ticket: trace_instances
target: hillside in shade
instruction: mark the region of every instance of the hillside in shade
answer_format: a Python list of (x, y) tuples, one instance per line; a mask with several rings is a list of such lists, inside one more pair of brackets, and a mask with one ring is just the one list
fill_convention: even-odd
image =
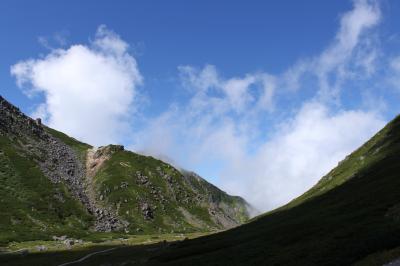
[(337, 167), (328, 173), (311, 189), (285, 206), (266, 214), (257, 217), (245, 225), (217, 234), (182, 243), (151, 256), (151, 265), (238, 265), (350, 265), (356, 263), (360, 265), (379, 265), (390, 258), (400, 257), (400, 116), (392, 121), (367, 142), (339, 163)]

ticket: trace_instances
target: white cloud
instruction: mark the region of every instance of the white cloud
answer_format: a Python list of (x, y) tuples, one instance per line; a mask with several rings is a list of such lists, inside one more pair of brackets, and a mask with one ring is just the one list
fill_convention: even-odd
[[(136, 142), (130, 148), (165, 158), (165, 154), (180, 166), (190, 169), (202, 169), (218, 176), (218, 184), (231, 193), (243, 196), (261, 210), (267, 210), (284, 203), (308, 189), (340, 160), (365, 141), (385, 123), (371, 105), (367, 108), (363, 105), (346, 108), (331, 104), (332, 100), (337, 101), (346, 80), (372, 75), (379, 55), (379, 47), (370, 33), (381, 19), (380, 9), (375, 1), (354, 1), (354, 8), (340, 17), (339, 29), (330, 45), (316, 56), (301, 59), (281, 75), (272, 75), (264, 72), (250, 73), (233, 77), (222, 77), (214, 65), (206, 65), (203, 69), (190, 66), (182, 66), (178, 68), (182, 84), (190, 95), (188, 101), (173, 103), (170, 108), (155, 118), (149, 118), (146, 125), (132, 136)], [(128, 52), (128, 43), (102, 25), (89, 45), (74, 45), (66, 49), (53, 50), (44, 58), (27, 60), (17, 63), (11, 70), (19, 86), (26, 88), (28, 93), (43, 92), (47, 101), (36, 109), (36, 114), (46, 118), (49, 125), (91, 143), (102, 144), (117, 141), (125, 131), (129, 131), (127, 116), (134, 108), (134, 102), (137, 97), (137, 86), (143, 81), (134, 59)], [(392, 70), (400, 72), (400, 63), (393, 59)], [(314, 82), (303, 81), (311, 76)], [(215, 176), (206, 175), (209, 179)]]
[(192, 98), (191, 109), (195, 110), (203, 108), (206, 106), (208, 110), (218, 113), (224, 113), (233, 111), (237, 113), (242, 113), (251, 107), (257, 106), (257, 111), (273, 109), (273, 99), (276, 85), (274, 76), (264, 73), (254, 73), (248, 74), (243, 77), (235, 77), (228, 79), (221, 78), (214, 65), (207, 65), (200, 70), (191, 66), (182, 66), (178, 67), (183, 85), (196, 96)]
[(222, 188), (233, 194), (237, 194), (244, 197), (260, 210), (265, 211), (283, 204), (306, 191), (348, 154), (362, 144), (383, 126), (386, 122), (376, 113), (371, 111), (353, 110), (332, 111), (325, 105), (320, 102), (311, 101), (303, 104), (294, 117), (285, 120), (275, 126), (270, 126), (267, 132), (263, 132), (268, 138), (259, 141), (254, 135), (253, 131), (261, 131), (260, 127), (247, 120), (246, 115), (238, 119), (233, 119), (227, 115), (205, 114), (207, 109), (200, 110), (194, 115), (189, 111), (191, 107), (173, 108), (164, 114), (145, 128), (140, 136), (140, 144), (132, 148), (157, 156), (167, 154), (179, 166), (191, 169), (207, 169), (216, 167), (213, 171), (218, 177), (217, 182)]
[(18, 86), (23, 87), (30, 94), (37, 92), (43, 93), (45, 97), (45, 103), (40, 106), (36, 113), (42, 116), (50, 126), (63, 131), (77, 138), (97, 145), (118, 142), (123, 134), (129, 131), (128, 116), (132, 111), (132, 104), (137, 94), (137, 87), (142, 81), (135, 59), (128, 52), (128, 44), (121, 39), (117, 34), (109, 30), (104, 26), (100, 26), (93, 41), (88, 45), (77, 44), (71, 46), (67, 49), (59, 49), (53, 50), (43, 58), (26, 60), (19, 62), (11, 67), (11, 72), (16, 78)]
[[(179, 165), (191, 169), (209, 169), (218, 176), (218, 184), (231, 193), (243, 196), (261, 210), (265, 211), (285, 203), (307, 190), (348, 154), (368, 139), (386, 123), (378, 113), (368, 109), (361, 103), (359, 108), (348, 109), (331, 104), (332, 100), (337, 101), (345, 80), (363, 77), (374, 72), (374, 66), (379, 50), (371, 34), (367, 34), (381, 20), (379, 6), (373, 1), (355, 1), (353, 9), (341, 16), (339, 29), (332, 43), (317, 56), (300, 60), (281, 75), (274, 76), (267, 73), (251, 73), (238, 77), (224, 78), (218, 72), (215, 66), (207, 65), (202, 69), (189, 66), (179, 67), (181, 81), (191, 95), (189, 102), (174, 105), (157, 119), (151, 120), (140, 135), (140, 142), (134, 148), (154, 155), (167, 154)], [(294, 105), (286, 104), (305, 87), (309, 94), (301, 95)], [(316, 82), (302, 82), (311, 75)], [(308, 86), (315, 86), (314, 91)]]
[(330, 113), (327, 107), (320, 103), (308, 102), (302, 107), (294, 118), (285, 121), (269, 140), (265, 142), (254, 156), (242, 156), (230, 163), (235, 166), (224, 170), (222, 183), (229, 190), (243, 195), (260, 209), (265, 210), (280, 206), (302, 193), (313, 185), (325, 174), (347, 155), (363, 143), (386, 123), (376, 113), (370, 112), (349, 110), (336, 113)]

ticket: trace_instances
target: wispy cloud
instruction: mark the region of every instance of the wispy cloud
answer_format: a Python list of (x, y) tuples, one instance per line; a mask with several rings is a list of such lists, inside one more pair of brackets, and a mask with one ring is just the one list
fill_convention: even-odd
[(273, 99), (275, 88), (275, 81), (273, 76), (265, 73), (256, 73), (244, 75), (243, 77), (236, 77), (228, 79), (221, 78), (217, 72), (216, 67), (212, 65), (206, 65), (202, 70), (191, 66), (182, 66), (178, 67), (183, 85), (194, 93), (191, 103), (191, 109), (195, 110), (203, 107), (207, 104), (207, 109), (211, 110), (217, 113), (232, 112), (240, 113), (247, 112), (250, 106), (255, 107), (259, 110), (271, 110), (273, 107)]
[[(128, 51), (129, 45), (116, 34), (103, 26), (99, 27), (93, 40), (88, 45), (77, 44), (64, 49), (50, 49), (50, 53), (42, 58), (23, 60), (10, 69), (19, 84), (28, 94), (43, 93), (46, 100), (36, 110), (35, 115), (44, 117), (49, 125), (90, 143), (101, 144), (122, 141), (124, 135), (131, 135), (134, 142), (129, 148), (164, 158), (170, 158), (175, 163), (184, 168), (199, 170), (209, 178), (218, 177), (217, 182), (222, 188), (245, 197), (260, 210), (267, 210), (285, 203), (309, 188), (341, 159), (364, 142), (386, 122), (380, 114), (383, 108), (375, 106), (379, 99), (370, 89), (357, 90), (352, 85), (361, 80), (367, 80), (377, 73), (378, 62), (382, 54), (376, 31), (382, 15), (377, 1), (355, 0), (353, 9), (341, 15), (337, 32), (329, 45), (318, 53), (300, 59), (282, 73), (274, 75), (266, 72), (244, 73), (238, 76), (226, 77), (220, 74), (216, 66), (178, 66), (180, 84), (188, 96), (170, 104), (169, 108), (156, 117), (148, 117), (142, 114), (145, 120), (144, 126), (133, 132), (129, 115), (135, 111), (135, 102), (138, 98), (138, 87), (143, 81), (135, 59)], [(342, 102), (343, 95), (350, 90), (360, 100), (349, 106)], [(400, 73), (400, 60), (392, 58), (388, 72)], [(399, 86), (400, 82), (392, 78), (389, 83)], [(386, 105), (383, 100), (378, 106)]]
[[(338, 105), (344, 81), (366, 77), (374, 72), (374, 63), (379, 54), (379, 47), (374, 38), (373, 30), (382, 18), (378, 4), (373, 1), (354, 1), (354, 8), (341, 16), (338, 32), (329, 46), (316, 56), (301, 59), (281, 75), (273, 75), (264, 72), (250, 73), (237, 77), (222, 78), (215, 66), (207, 65), (201, 69), (191, 66), (180, 66), (179, 71), (182, 83), (191, 96), (187, 103), (177, 103), (157, 118), (151, 119), (138, 138), (141, 141), (132, 147), (154, 155), (167, 154), (179, 165), (190, 168), (211, 169), (219, 176), (218, 183), (229, 192), (242, 195), (261, 210), (267, 210), (285, 203), (309, 188), (339, 161), (373, 135), (385, 122), (378, 112), (361, 106), (347, 109)], [(294, 97), (298, 99), (304, 89), (313, 92), (294, 104), (280, 104), (283, 99)], [(283, 119), (278, 122), (274, 117), (282, 114)]]
[(317, 56), (303, 59), (296, 63), (284, 73), (284, 86), (293, 90), (299, 89), (302, 85), (302, 76), (307, 75), (314, 76), (318, 81), (318, 95), (322, 100), (329, 101), (338, 97), (344, 81), (349, 78), (352, 78), (352, 74), (357, 73), (361, 76), (365, 76), (365, 74), (371, 74), (374, 70), (374, 62), (379, 53), (374, 35), (370, 32), (381, 21), (381, 12), (377, 1), (357, 0), (354, 3), (354, 8), (350, 11), (345, 13), (341, 16), (339, 29), (330, 45)]

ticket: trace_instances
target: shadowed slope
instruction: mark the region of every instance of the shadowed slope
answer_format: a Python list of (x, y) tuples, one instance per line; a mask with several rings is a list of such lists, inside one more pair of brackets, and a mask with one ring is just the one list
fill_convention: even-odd
[(181, 245), (165, 250), (151, 260), (152, 264), (191, 265), (349, 265), (372, 253), (390, 249), (400, 245), (400, 118), (397, 117), (362, 147), (349, 156), (309, 191), (286, 206), (242, 226), (222, 233), (193, 240)]
[(367, 261), (366, 265), (381, 265), (368, 258), (370, 254), (386, 254), (385, 250), (391, 250), (395, 252), (400, 245), (400, 118), (398, 117), (322, 179), (316, 186), (302, 196), (285, 206), (268, 214), (258, 217), (251, 222), (227, 231), (191, 240), (176, 242), (169, 245), (127, 247), (88, 259), (84, 265), (211, 265), (349, 265), (361, 261)]

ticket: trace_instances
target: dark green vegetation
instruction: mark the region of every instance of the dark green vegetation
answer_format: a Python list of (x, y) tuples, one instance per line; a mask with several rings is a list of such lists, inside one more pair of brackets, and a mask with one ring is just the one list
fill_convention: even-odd
[[(246, 203), (242, 198), (229, 195), (192, 173), (182, 173), (170, 165), (152, 157), (140, 155), (135, 153), (114, 148), (109, 158), (95, 175), (93, 181), (98, 201), (104, 206), (112, 206), (123, 220), (129, 222), (128, 231), (142, 233), (178, 233), (216, 230), (234, 226), (248, 219)], [(102, 156), (107, 156), (106, 152), (102, 151)]]
[(170, 165), (159, 160), (124, 150), (122, 146), (112, 145), (96, 149), (65, 134), (42, 125), (40, 121), (29, 118), (0, 96), (0, 247), (7, 247), (11, 241), (19, 242), (37, 240), (50, 240), (54, 237), (66, 236), (71, 238), (97, 242), (134, 234), (148, 235), (153, 234), (208, 232), (224, 229), (239, 225), (248, 219), (247, 204), (242, 198), (230, 196), (193, 173), (181, 172)]
[[(246, 224), (229, 230), (194, 239), (174, 242), (132, 246), (119, 244), (99, 247), (88, 247), (66, 251), (52, 251), (48, 253), (22, 255), (9, 255), (0, 257), (0, 262), (9, 265), (55, 265), (80, 258), (97, 250), (113, 249), (86, 259), (83, 265), (293, 265), (380, 265), (397, 258), (400, 253), (400, 118), (397, 117), (369, 141), (350, 155), (306, 193), (283, 207), (258, 217)], [(171, 166), (153, 158), (134, 154), (111, 146), (92, 156), (104, 164), (92, 173), (92, 186), (99, 203), (114, 208), (120, 217), (129, 222), (129, 233), (157, 232), (201, 230), (218, 226), (218, 217), (230, 216), (240, 220), (241, 207), (234, 208), (237, 198), (227, 196), (211, 185), (205, 183), (195, 175), (177, 170)], [(17, 155), (25, 154), (17, 149), (14, 141), (3, 139), (1, 150), (10, 159), (15, 149)], [(64, 225), (64, 230), (73, 223), (64, 222), (62, 214), (59, 223)], [(235, 210), (236, 216), (229, 214), (228, 209)], [(17, 233), (21, 236), (25, 227), (21, 227)], [(80, 223), (84, 229), (86, 219)], [(102, 237), (92, 233), (94, 239)], [(93, 165), (93, 170), (98, 166), (97, 161)], [(29, 166), (28, 159), (22, 164)], [(33, 173), (34, 164), (28, 172)], [(79, 216), (72, 213), (69, 217)], [(10, 168), (4, 167), (4, 173)], [(7, 165), (12, 164), (4, 159)], [(65, 189), (66, 198), (69, 192)], [(204, 223), (202, 227), (195, 226)], [(78, 225), (74, 230), (80, 230)], [(210, 207), (203, 208), (204, 204)]]
[[(34, 239), (46, 239), (53, 235), (57, 235), (66, 234), (77, 237), (86, 235), (86, 231), (89, 227), (91, 222), (91, 218), (81, 204), (71, 197), (70, 193), (62, 183), (56, 184), (51, 183), (49, 179), (43, 175), (35, 161), (39, 158), (34, 158), (25, 152), (23, 146), (3, 136), (0, 136), (0, 221), (0, 244), (4, 245), (11, 241), (24, 241)], [(64, 199), (62, 203), (56, 197)]]
[[(150, 260), (155, 264), (204, 265), (349, 265), (361, 260), (371, 254), (381, 254), (400, 246), (400, 117), (397, 117), (362, 147), (350, 155), (308, 192), (283, 208), (260, 217), (249, 223), (231, 230), (197, 239), (176, 247), (161, 252)], [(373, 258), (365, 261), (373, 264)]]
[(290, 208), (301, 203), (326, 192), (338, 186), (351, 179), (367, 175), (370, 168), (385, 159), (390, 156), (399, 157), (400, 153), (397, 145), (397, 138), (400, 133), (400, 129), (397, 128), (397, 124), (400, 119), (399, 117), (380, 131), (362, 146), (344, 159), (343, 161), (339, 162), (338, 166), (331, 171), (326, 175), (311, 189), (282, 208)]
[[(380, 265), (397, 258), (400, 254), (400, 116), (389, 124), (362, 147), (349, 156), (307, 193), (280, 209), (259, 217), (248, 223), (230, 230), (192, 240), (176, 242), (168, 246), (161, 244), (149, 246), (124, 247), (85, 260), (85, 265), (97, 265), (101, 264), (122, 265), (353, 265)], [(54, 253), (53, 257), (64, 253)]]
[(192, 188), (195, 191), (200, 195), (218, 204), (220, 208), (224, 210), (228, 214), (236, 221), (239, 221), (241, 224), (249, 220), (248, 212), (251, 207), (246, 202), (243, 198), (236, 196), (232, 196), (222, 191), (217, 187), (208, 182), (197, 175), (195, 173), (183, 171), (184, 179)]
[[(120, 238), (116, 238), (104, 233), (100, 237), (96, 238), (96, 242), (86, 242), (82, 244), (74, 245), (71, 250), (66, 250), (62, 242), (48, 241), (35, 241), (19, 243), (14, 243), (11, 245), (12, 253), (0, 255), (0, 265), (14, 266), (37, 265), (44, 266), (49, 265), (59, 265), (77, 260), (99, 251), (107, 251), (103, 253), (93, 255), (94, 265), (103, 265), (101, 263), (103, 256), (108, 256), (112, 250), (114, 256), (120, 252), (125, 253), (126, 251), (130, 253), (130, 262), (140, 262), (150, 255), (156, 250), (167, 247), (171, 241), (185, 242), (189, 239), (195, 238), (205, 234), (203, 233), (179, 234), (145, 235), (126, 235)], [(44, 252), (40, 252), (35, 248), (39, 246), (46, 246), (48, 249)], [(25, 253), (29, 248), (29, 254)]]

